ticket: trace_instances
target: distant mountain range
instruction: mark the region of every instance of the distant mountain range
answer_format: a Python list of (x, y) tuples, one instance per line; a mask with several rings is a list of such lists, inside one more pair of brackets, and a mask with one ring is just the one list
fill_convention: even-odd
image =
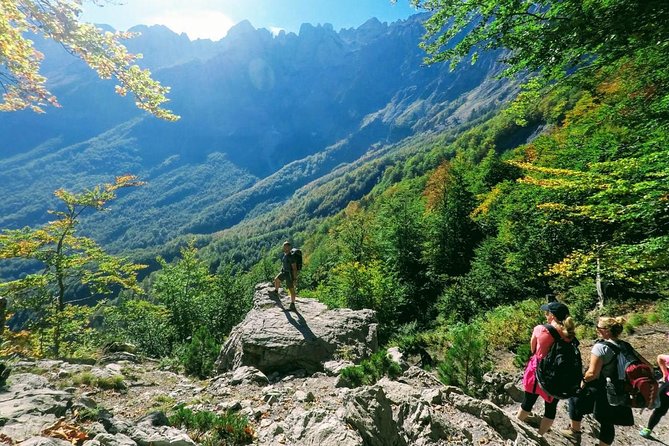
[[(5, 199), (0, 202), (0, 228), (14, 228), (47, 222), (47, 209), (56, 206), (51, 192), (61, 187), (78, 191), (125, 173), (137, 174), (149, 184), (139, 189), (123, 193), (110, 212), (87, 217), (82, 229), (114, 252), (157, 251), (174, 238), (188, 234), (211, 234), (263, 215), (290, 200), (298, 190), (302, 198), (312, 188), (341, 183), (341, 178), (331, 172), (346, 172), (403, 146), (399, 142), (417, 135), (434, 134), (454, 128), (498, 106), (514, 92), (514, 85), (496, 78), (500, 71), (495, 54), (482, 55), (475, 65), (465, 65), (452, 72), (443, 64), (425, 67), (418, 44), (423, 33), (420, 14), (388, 25), (373, 18), (358, 28), (335, 31), (330, 25), (315, 26), (303, 24), (298, 34), (284, 32), (276, 36), (247, 22), (238, 23), (222, 41), (191, 40), (160, 26), (134, 28), (142, 35), (127, 42), (128, 49), (145, 54), (142, 64), (151, 69), (157, 79), (172, 87), (169, 107), (183, 118), (175, 123), (162, 122), (137, 110), (129, 99), (115, 96), (111, 81), (103, 81), (54, 42), (37, 42), (46, 56), (43, 71), (63, 106), (41, 115), (25, 112), (2, 114), (0, 120), (0, 193)], [(313, 203), (302, 212), (333, 213), (348, 200), (369, 192), (379, 174), (363, 181), (328, 207)]]

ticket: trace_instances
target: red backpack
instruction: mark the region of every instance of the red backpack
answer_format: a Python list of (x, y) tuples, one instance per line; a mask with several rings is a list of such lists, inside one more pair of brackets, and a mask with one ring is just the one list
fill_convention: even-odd
[(638, 408), (647, 408), (651, 409), (657, 407), (659, 386), (651, 367), (640, 360), (637, 353), (629, 343), (622, 341), (618, 341), (618, 345), (607, 341), (602, 341), (616, 353), (617, 365), (617, 376), (607, 377), (607, 398), (610, 405), (621, 405)]

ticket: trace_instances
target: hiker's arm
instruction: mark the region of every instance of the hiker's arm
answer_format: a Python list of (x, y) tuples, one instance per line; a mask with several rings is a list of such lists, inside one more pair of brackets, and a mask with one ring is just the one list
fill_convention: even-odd
[(297, 281), (298, 273), (297, 269), (297, 265), (294, 261), (292, 264), (291, 262), (292, 273), (293, 281)]
[(599, 376), (601, 372), (604, 362), (602, 357), (591, 354), (589, 367), (588, 368), (584, 375), (583, 382), (590, 382), (596, 380)]
[(537, 339), (533, 332), (531, 339), (530, 346), (532, 355), (536, 353), (537, 345)]

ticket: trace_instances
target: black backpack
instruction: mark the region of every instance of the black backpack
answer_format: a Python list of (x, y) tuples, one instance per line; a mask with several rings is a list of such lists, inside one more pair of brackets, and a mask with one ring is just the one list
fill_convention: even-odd
[(297, 248), (292, 248), (290, 252), (290, 254), (293, 258), (295, 261), (297, 270), (300, 271), (302, 268), (303, 264), (302, 253), (301, 249)]
[(543, 325), (555, 339), (547, 355), (539, 361), (536, 371), (536, 380), (544, 391), (548, 394), (559, 399), (565, 399), (576, 396), (580, 389), (580, 385), (583, 377), (581, 356), (578, 348), (579, 344), (578, 340), (574, 337), (571, 342), (564, 341), (557, 330), (550, 324)]

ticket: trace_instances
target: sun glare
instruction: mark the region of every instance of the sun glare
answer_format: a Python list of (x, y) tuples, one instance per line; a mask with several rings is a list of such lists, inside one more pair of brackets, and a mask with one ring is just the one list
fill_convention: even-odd
[(147, 24), (151, 25), (158, 24), (166, 26), (175, 32), (180, 33), (186, 33), (191, 40), (198, 39), (204, 39), (219, 40), (225, 36), (230, 28), (235, 24), (233, 20), (221, 12), (212, 10), (193, 10), (185, 11), (173, 10), (147, 19)]

